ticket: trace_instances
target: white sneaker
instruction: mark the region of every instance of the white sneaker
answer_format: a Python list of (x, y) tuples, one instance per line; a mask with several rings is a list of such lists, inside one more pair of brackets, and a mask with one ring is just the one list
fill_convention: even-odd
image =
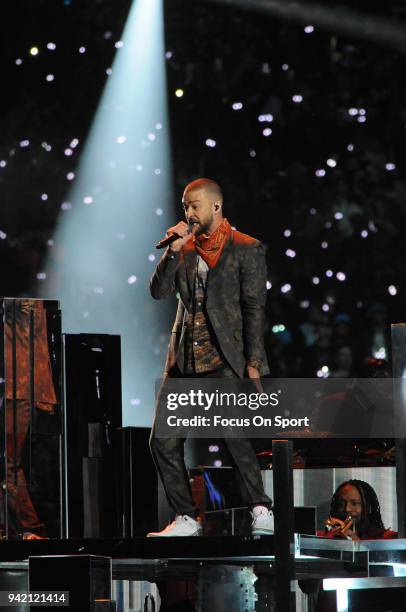
[(202, 528), (200, 522), (199, 522), (187, 515), (177, 515), (174, 521), (167, 526), (167, 527), (160, 532), (149, 532), (146, 537), (169, 537), (192, 536), (198, 536), (202, 535)]
[(251, 514), (253, 519), (251, 528), (252, 530), (252, 535), (272, 535), (274, 532), (274, 521), (272, 511), (264, 506), (258, 505), (253, 507)]

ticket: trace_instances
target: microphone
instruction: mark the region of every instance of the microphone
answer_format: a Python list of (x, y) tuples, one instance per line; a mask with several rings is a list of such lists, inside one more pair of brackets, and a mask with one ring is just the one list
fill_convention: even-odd
[[(182, 238), (183, 237), (177, 234), (178, 233), (174, 233), (169, 236), (166, 237), (156, 244), (155, 247), (157, 249), (162, 249), (168, 246), (180, 238)], [(191, 226), (190, 222), (189, 224), (188, 233), (192, 233)]]
[(178, 239), (182, 237), (175, 233), (174, 233), (158, 242), (155, 246), (156, 249), (162, 249), (168, 246)]

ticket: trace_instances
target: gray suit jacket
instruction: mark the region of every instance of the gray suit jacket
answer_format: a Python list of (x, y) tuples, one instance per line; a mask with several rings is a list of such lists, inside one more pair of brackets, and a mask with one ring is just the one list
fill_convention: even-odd
[[(261, 376), (270, 373), (263, 345), (266, 292), (266, 267), (264, 247), (258, 240), (234, 230), (231, 238), (225, 246), (216, 266), (209, 271), (206, 288), (206, 311), (220, 348), (227, 362), (237, 375), (242, 378), (246, 375), (246, 363), (249, 358), (262, 359)], [(156, 299), (162, 299), (176, 292), (179, 294), (178, 309), (169, 344), (165, 370), (165, 375), (176, 362), (182, 373), (184, 368), (184, 343), (187, 315), (192, 306), (193, 289), (197, 255), (193, 246), (188, 242), (180, 252), (169, 255), (167, 250), (163, 255), (151, 279), (150, 286), (151, 295)]]

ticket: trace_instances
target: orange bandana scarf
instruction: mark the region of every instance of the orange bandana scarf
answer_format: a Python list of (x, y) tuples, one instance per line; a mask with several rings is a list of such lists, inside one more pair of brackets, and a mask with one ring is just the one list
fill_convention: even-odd
[(197, 237), (194, 237), (194, 243), (196, 252), (198, 253), (210, 268), (214, 268), (216, 265), (220, 257), (224, 247), (230, 238), (232, 233), (232, 229), (227, 219), (225, 218), (219, 227), (210, 235), (203, 234)]

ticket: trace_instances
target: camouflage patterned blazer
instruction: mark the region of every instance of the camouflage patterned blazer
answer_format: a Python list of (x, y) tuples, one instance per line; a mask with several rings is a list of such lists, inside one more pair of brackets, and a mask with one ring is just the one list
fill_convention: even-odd
[[(247, 359), (252, 358), (262, 360), (261, 376), (269, 372), (263, 344), (266, 294), (266, 267), (264, 246), (256, 239), (234, 230), (230, 239), (225, 246), (216, 266), (208, 272), (206, 291), (206, 311), (224, 357), (229, 365), (239, 377), (244, 377)], [(169, 344), (165, 368), (165, 375), (176, 362), (182, 373), (184, 368), (184, 343), (187, 315), (192, 305), (193, 291), (197, 254), (192, 243), (188, 242), (180, 252), (171, 254), (166, 251), (159, 262), (150, 282), (150, 290), (153, 298), (162, 299), (176, 292), (179, 296), (178, 309)]]

